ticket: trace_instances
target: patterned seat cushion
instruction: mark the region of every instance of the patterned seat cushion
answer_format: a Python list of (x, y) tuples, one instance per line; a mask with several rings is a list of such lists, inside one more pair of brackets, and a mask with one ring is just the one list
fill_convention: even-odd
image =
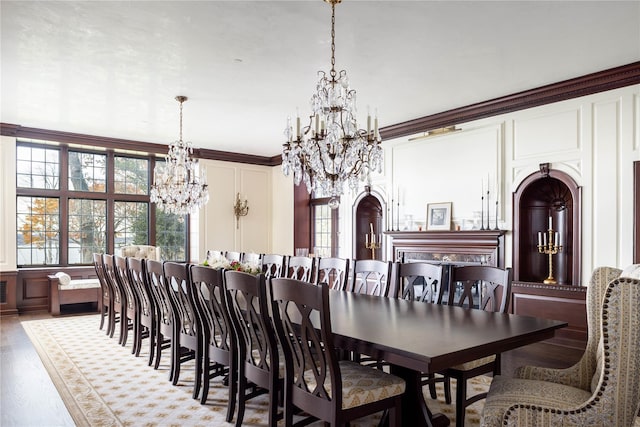
[[(402, 379), (394, 375), (389, 374), (379, 370), (356, 363), (347, 361), (339, 361), (340, 373), (342, 379), (343, 393), (342, 408), (347, 409), (399, 395), (404, 393), (406, 385)], [(310, 390), (315, 389), (315, 378), (311, 370), (305, 372), (305, 381)], [(325, 385), (328, 394), (332, 396), (330, 380)]]
[(529, 404), (539, 406), (546, 406), (561, 409), (569, 409), (584, 403), (591, 397), (592, 393), (581, 389), (560, 384), (544, 381), (510, 378), (498, 375), (493, 379), (483, 411), (483, 426), (490, 427), (503, 425), (502, 418), (508, 408), (516, 402), (520, 404)]

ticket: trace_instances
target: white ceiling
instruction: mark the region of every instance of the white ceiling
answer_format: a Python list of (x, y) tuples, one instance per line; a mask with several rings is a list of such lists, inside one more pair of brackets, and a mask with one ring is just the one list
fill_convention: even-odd
[[(1, 94), (0, 121), (24, 126), (167, 144), (177, 139), (179, 131), (177, 94), (190, 97), (184, 105), (184, 139), (192, 141), (195, 147), (270, 156), (280, 152), (287, 115), (309, 115), (309, 100), (315, 87), (317, 70), (330, 70), (330, 7), (322, 1), (0, 1)], [(368, 104), (378, 110), (381, 127), (638, 61), (640, 57), (640, 1), (373, 1), (345, 0), (336, 7), (336, 70), (347, 69), (352, 88), (358, 92), (359, 120), (364, 123)]]

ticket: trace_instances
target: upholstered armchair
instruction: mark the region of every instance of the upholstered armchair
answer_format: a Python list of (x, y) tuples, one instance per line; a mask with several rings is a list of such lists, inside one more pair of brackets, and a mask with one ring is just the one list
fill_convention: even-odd
[(147, 245), (132, 245), (128, 246), (120, 247), (120, 256), (124, 257), (143, 258), (152, 260), (157, 261), (161, 261), (161, 250), (159, 247)]
[(582, 425), (605, 426), (633, 426), (640, 405), (640, 309), (640, 280), (626, 277), (611, 278), (619, 275), (622, 270), (603, 267), (594, 271), (587, 294), (589, 337), (584, 356), (576, 365), (566, 369), (551, 369), (535, 367), (524, 367), (517, 370), (515, 378), (495, 377), (492, 383), (484, 407), (482, 425), (487, 427), (500, 426), (575, 426)]

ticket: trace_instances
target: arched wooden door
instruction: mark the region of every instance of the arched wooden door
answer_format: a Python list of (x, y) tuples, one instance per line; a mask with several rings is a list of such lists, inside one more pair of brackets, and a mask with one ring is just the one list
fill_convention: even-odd
[[(383, 260), (383, 251), (382, 244), (384, 227), (383, 229), (383, 209), (379, 200), (371, 194), (366, 195), (368, 196), (363, 197), (357, 205), (355, 219), (355, 231), (354, 252), (357, 259), (372, 259)], [(370, 246), (372, 242), (371, 232), (372, 228), (375, 236), (375, 241), (379, 248), (375, 250), (375, 257), (372, 256), (372, 250), (366, 247), (368, 242)]]

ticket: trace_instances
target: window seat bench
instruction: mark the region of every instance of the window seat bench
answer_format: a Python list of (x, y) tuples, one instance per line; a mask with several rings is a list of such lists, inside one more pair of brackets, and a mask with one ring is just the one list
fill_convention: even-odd
[(60, 310), (61, 306), (66, 304), (89, 303), (95, 303), (97, 311), (100, 311), (102, 302), (100, 284), (99, 279), (95, 278), (87, 279), (71, 279), (64, 273), (57, 273), (48, 276), (50, 293), (49, 298), (49, 312), (53, 315), (61, 315)]

